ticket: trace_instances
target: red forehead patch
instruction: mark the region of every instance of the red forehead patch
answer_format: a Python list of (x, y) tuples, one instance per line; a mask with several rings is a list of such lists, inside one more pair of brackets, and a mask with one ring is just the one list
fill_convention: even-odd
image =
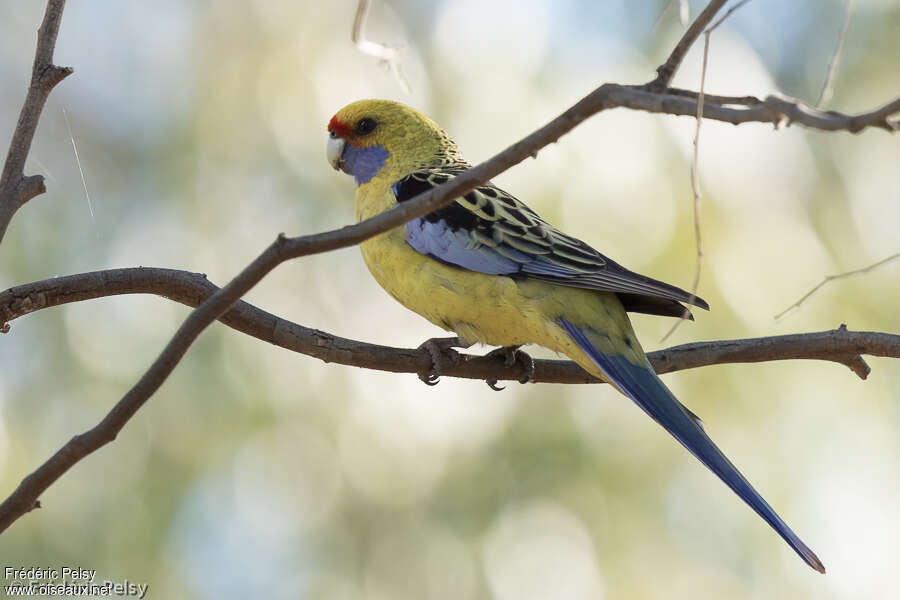
[(328, 132), (335, 132), (339, 136), (345, 138), (349, 137), (351, 134), (351, 129), (345, 124), (339, 120), (335, 114), (329, 122), (328, 127)]

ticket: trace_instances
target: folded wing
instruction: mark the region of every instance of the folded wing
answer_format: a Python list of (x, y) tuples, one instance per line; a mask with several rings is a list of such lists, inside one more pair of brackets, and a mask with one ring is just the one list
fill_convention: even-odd
[[(627, 311), (681, 317), (686, 310), (681, 302), (708, 309), (708, 305), (704, 300), (676, 287), (628, 270), (579, 239), (566, 235), (542, 219), (526, 205), (488, 182), (446, 206), (407, 224), (408, 243), (419, 252), (443, 263), (483, 273), (544, 281), (561, 285), (616, 293)], [(404, 202), (458, 175), (464, 168), (444, 168), (416, 171), (393, 186), (398, 202)]]

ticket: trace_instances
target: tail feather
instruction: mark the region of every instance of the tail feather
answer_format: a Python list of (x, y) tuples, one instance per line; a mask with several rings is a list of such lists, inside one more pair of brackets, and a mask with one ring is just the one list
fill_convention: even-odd
[(632, 364), (625, 356), (602, 354), (589, 339), (593, 332), (575, 326), (560, 318), (560, 323), (576, 343), (591, 359), (610, 381), (665, 429), (712, 471), (773, 528), (809, 566), (821, 573), (825, 573), (825, 567), (818, 558), (783, 521), (706, 434), (698, 418), (678, 401), (661, 381), (648, 363), (641, 365)]

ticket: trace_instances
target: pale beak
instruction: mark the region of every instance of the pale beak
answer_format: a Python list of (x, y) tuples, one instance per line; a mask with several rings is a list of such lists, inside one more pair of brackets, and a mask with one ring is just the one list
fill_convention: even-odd
[(330, 134), (326, 146), (326, 153), (328, 161), (335, 170), (341, 170), (342, 166), (342, 157), (346, 144), (346, 140), (333, 134)]

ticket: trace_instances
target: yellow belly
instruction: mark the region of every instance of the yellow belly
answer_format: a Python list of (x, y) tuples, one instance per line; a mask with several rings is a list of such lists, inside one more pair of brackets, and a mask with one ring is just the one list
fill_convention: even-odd
[(466, 341), (497, 345), (514, 345), (535, 342), (540, 336), (529, 330), (537, 315), (536, 307), (524, 297), (516, 282), (507, 277), (490, 276), (444, 265), (419, 253), (405, 242), (405, 229), (399, 228), (361, 243), (361, 251), (369, 270), (381, 286), (400, 303), (443, 329), (454, 332)]
[[(401, 226), (364, 242), (360, 245), (363, 257), (371, 273), (381, 286), (400, 303), (442, 328), (453, 332), (465, 341), (501, 346), (535, 343), (569, 356), (593, 374), (601, 376), (596, 367), (558, 323), (560, 316), (576, 326), (588, 326), (608, 332), (610, 345), (621, 346), (617, 341), (633, 337), (631, 326), (618, 300), (613, 294), (560, 286), (540, 281), (518, 280), (503, 276), (488, 275), (445, 265), (418, 252), (406, 243), (406, 226)], [(357, 218), (365, 219), (394, 205), (392, 194), (378, 194), (360, 188), (357, 197)], [(641, 353), (636, 343), (634, 350)], [(612, 347), (600, 351), (613, 351)]]

